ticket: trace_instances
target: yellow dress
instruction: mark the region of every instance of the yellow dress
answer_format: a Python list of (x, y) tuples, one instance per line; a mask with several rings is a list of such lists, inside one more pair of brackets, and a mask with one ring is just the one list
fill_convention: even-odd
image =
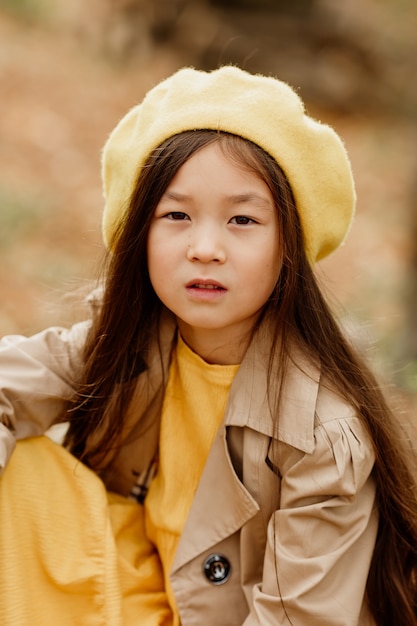
[(124, 497), (108, 492), (99, 477), (60, 446), (44, 436), (18, 442), (14, 454), (0, 481), (0, 626), (138, 626), (169, 626), (180, 624), (168, 579), (170, 565), (210, 447), (223, 413), (230, 385), (238, 366), (219, 366), (206, 364), (180, 340), (171, 368), (162, 416), (159, 468), (146, 500), (146, 508)]

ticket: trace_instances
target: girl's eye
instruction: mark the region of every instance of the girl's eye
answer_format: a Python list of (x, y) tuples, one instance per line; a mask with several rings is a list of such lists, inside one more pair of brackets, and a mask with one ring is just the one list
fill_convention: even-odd
[(173, 211), (164, 216), (171, 220), (178, 221), (187, 220), (188, 218), (187, 214), (183, 213), (185, 212)]
[(238, 225), (245, 225), (253, 223), (256, 221), (248, 217), (241, 215), (243, 216), (236, 216), (231, 219), (231, 222)]

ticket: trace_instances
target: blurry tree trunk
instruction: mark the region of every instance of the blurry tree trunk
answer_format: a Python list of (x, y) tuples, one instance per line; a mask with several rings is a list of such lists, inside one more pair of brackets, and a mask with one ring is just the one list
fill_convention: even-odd
[(410, 236), (412, 251), (406, 284), (404, 305), (406, 310), (405, 321), (405, 325), (403, 331), (403, 340), (401, 348), (400, 360), (404, 364), (402, 380), (399, 381), (413, 392), (417, 392), (417, 162), (415, 163), (414, 182), (410, 195), (411, 225), (410, 232)]

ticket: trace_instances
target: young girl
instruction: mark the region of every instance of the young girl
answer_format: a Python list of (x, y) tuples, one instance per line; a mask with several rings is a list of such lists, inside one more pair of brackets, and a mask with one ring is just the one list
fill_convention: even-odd
[[(63, 448), (42, 437), (20, 442), (2, 478), (0, 545), (7, 571), (1, 573), (3, 624), (98, 624), (266, 626), (417, 625), (417, 501), (411, 454), (403, 445), (398, 429), (370, 372), (346, 340), (323, 299), (312, 266), (343, 243), (354, 214), (355, 194), (349, 161), (341, 141), (332, 129), (308, 117), (297, 94), (277, 79), (247, 73), (233, 66), (207, 73), (184, 68), (151, 90), (142, 103), (131, 110), (110, 135), (103, 153), (104, 208), (103, 235), (110, 252), (104, 287), (92, 295), (92, 320), (69, 329), (51, 328), (31, 338), (4, 338), (1, 356), (1, 464), (5, 466), (17, 439), (42, 434), (53, 422), (70, 422)], [(22, 565), (22, 551), (32, 557)]]

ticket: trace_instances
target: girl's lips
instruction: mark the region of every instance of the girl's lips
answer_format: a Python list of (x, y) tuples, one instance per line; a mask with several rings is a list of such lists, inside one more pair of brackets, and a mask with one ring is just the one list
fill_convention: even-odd
[(186, 288), (188, 289), (192, 288), (201, 289), (224, 290), (226, 289), (222, 284), (214, 280), (201, 279), (196, 279), (187, 283)]
[(190, 281), (186, 286), (187, 293), (194, 298), (208, 300), (213, 300), (217, 299), (228, 290), (221, 284), (216, 281), (196, 279), (195, 281)]

